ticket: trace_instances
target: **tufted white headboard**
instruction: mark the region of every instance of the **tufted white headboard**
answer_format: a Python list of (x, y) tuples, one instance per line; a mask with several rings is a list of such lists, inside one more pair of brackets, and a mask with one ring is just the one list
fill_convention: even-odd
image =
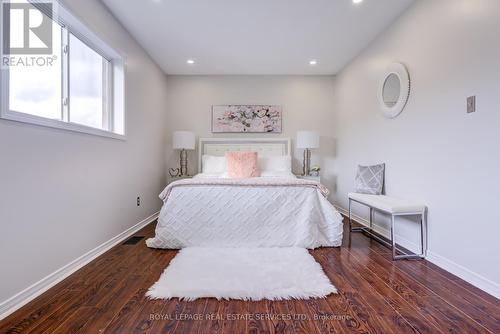
[(270, 156), (291, 155), (291, 143), (290, 138), (199, 138), (198, 155), (198, 171), (202, 172), (202, 156), (207, 155), (222, 156), (229, 151), (251, 151), (258, 152), (259, 156)]

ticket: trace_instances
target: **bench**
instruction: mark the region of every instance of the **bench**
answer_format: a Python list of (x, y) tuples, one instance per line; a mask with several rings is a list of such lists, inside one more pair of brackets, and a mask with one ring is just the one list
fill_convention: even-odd
[[(427, 225), (427, 207), (424, 205), (403, 200), (383, 195), (376, 195), (353, 193), (348, 193), (349, 203), (349, 222), (350, 232), (364, 232), (380, 242), (392, 248), (392, 256), (393, 260), (406, 259), (424, 259), (427, 251), (426, 241)], [(410, 216), (414, 215), (420, 215), (421, 254), (410, 254), (397, 248), (395, 240), (395, 218), (399, 216)], [(390, 244), (372, 231), (374, 211), (382, 212), (391, 216), (391, 229)], [(352, 217), (351, 202), (356, 202), (369, 207), (370, 209), (369, 227), (352, 227)], [(398, 252), (404, 255), (397, 255)]]

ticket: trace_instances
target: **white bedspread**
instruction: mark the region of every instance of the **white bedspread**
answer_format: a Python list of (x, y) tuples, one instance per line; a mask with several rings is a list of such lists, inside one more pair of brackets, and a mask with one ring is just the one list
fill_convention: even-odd
[(158, 248), (178, 249), (191, 246), (212, 247), (295, 247), (315, 248), (323, 246), (340, 246), (343, 232), (342, 217), (324, 196), (324, 188), (308, 181), (293, 179), (268, 181), (260, 180), (249, 180), (235, 181), (208, 179), (204, 181), (184, 180), (175, 182), (167, 187), (161, 196), (164, 201), (156, 229), (156, 236), (145, 241), (149, 247)]

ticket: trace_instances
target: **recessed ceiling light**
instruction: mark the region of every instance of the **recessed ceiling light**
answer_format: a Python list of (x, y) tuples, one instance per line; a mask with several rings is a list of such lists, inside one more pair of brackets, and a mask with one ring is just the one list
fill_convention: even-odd
[(363, 2), (363, 0), (353, 0), (351, 1), (355, 4), (359, 4)]
[(308, 64), (312, 66), (317, 65), (317, 60), (311, 60), (308, 62), (310, 63)]
[(187, 64), (191, 65), (195, 64), (195, 61), (193, 59), (189, 59), (185, 62), (187, 62)]

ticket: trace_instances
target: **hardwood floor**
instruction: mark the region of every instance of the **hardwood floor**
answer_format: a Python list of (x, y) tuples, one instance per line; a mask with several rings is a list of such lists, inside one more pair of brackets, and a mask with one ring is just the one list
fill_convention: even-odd
[[(0, 322), (0, 333), (234, 333), (462, 333), (500, 333), (500, 301), (426, 261), (391, 261), (390, 250), (358, 233), (352, 234), (345, 232), (342, 248), (325, 248), (311, 251), (340, 293), (324, 299), (314, 299), (306, 301), (218, 301), (214, 299), (203, 299), (190, 302), (175, 300), (148, 300), (144, 295), (148, 288), (154, 283), (177, 252), (169, 250), (155, 250), (147, 248), (143, 240), (134, 245), (119, 245), (75, 273), (50, 290)], [(154, 235), (154, 223), (135, 235), (148, 237)]]

